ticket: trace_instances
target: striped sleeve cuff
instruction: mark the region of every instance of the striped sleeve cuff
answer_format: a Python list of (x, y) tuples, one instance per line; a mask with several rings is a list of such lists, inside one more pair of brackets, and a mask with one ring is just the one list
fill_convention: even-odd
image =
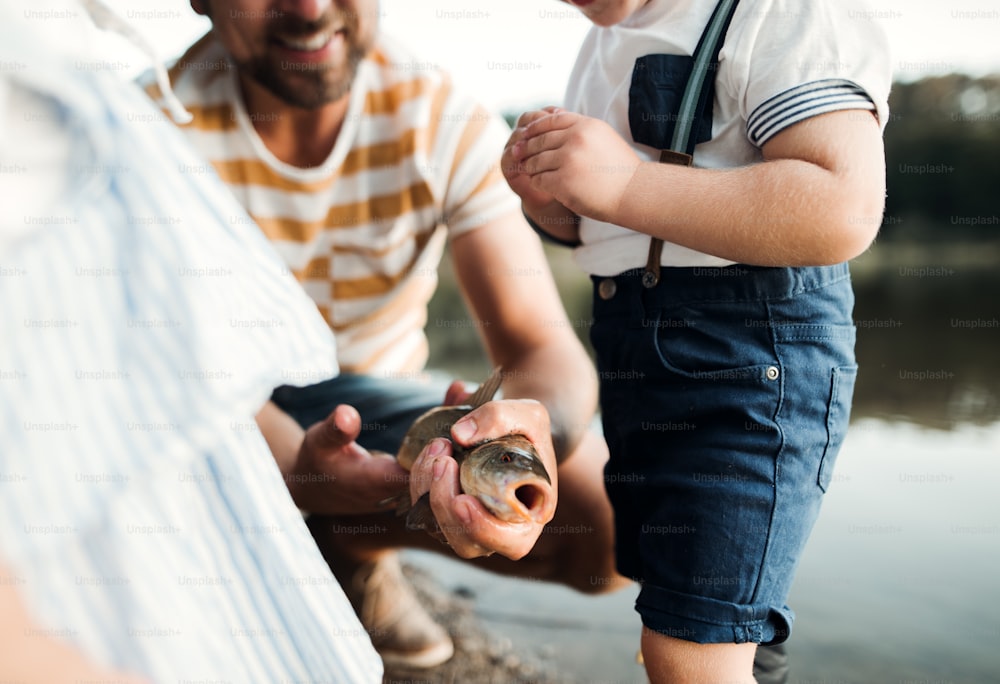
[(772, 97), (756, 108), (749, 117), (747, 127), (749, 140), (757, 147), (761, 147), (773, 136), (792, 125), (814, 116), (835, 111), (853, 109), (876, 111), (876, 106), (865, 90), (853, 82), (837, 79), (830, 79), (803, 84)]

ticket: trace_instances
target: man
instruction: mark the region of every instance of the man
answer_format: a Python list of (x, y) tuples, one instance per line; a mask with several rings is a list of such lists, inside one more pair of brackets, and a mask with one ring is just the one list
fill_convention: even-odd
[[(369, 513), (405, 475), (395, 476), (386, 461), (353, 445), (395, 453), (402, 433), (417, 415), (446, 399), (443, 389), (417, 381), (427, 357), (426, 306), (437, 283), (436, 269), (447, 238), (460, 283), (493, 363), (503, 367), (503, 401), (488, 403), (453, 430), (452, 438), (464, 446), (514, 431), (529, 435), (561, 487), (561, 501), (549, 532), (539, 523), (502, 523), (476, 500), (461, 494), (448, 443), (437, 443), (410, 473), (412, 496), (431, 491), (433, 508), (454, 552), (464, 558), (485, 557), (476, 564), (501, 572), (562, 582), (586, 592), (606, 591), (626, 584), (613, 570), (611, 516), (601, 477), (607, 449), (588, 429), (597, 399), (593, 367), (566, 320), (538, 241), (525, 222), (496, 165), (507, 134), (499, 120), (454, 91), (444, 75), (379, 36), (376, 0), (273, 2), (246, 0), (192, 0), (192, 8), (212, 19), (213, 31), (190, 48), (170, 72), (175, 92), (194, 119), (184, 130), (264, 231), (335, 332), (342, 377), (301, 390), (280, 388), (258, 418), (298, 505), (311, 514), (309, 526), (385, 661), (429, 667), (448, 659), (454, 650), (449, 636), (421, 610), (401, 576), (393, 549), (404, 545), (449, 550), (422, 532), (409, 532), (391, 512)], [(345, 444), (338, 457), (312, 462), (296, 459), (319, 434)], [(447, 402), (459, 401), (466, 393), (456, 383), (447, 389)]]

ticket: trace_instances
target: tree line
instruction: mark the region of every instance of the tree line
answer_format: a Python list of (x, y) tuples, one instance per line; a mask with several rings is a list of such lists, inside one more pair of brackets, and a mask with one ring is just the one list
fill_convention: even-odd
[(974, 78), (960, 73), (895, 84), (890, 95), (890, 119), (885, 131), (887, 170), (887, 206), (880, 239), (925, 242), (972, 242), (1000, 240), (1000, 153), (1000, 75)]

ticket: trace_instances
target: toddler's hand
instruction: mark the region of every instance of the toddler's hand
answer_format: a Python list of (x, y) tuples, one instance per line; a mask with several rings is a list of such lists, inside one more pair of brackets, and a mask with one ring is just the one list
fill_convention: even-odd
[(513, 149), (526, 138), (525, 129), (531, 123), (558, 111), (564, 111), (556, 107), (547, 107), (541, 110), (525, 112), (521, 115), (503, 151), (501, 162), (501, 169), (508, 183), (515, 193), (519, 195), (528, 209), (539, 209), (557, 200), (550, 194), (533, 187), (530, 175), (525, 173), (520, 161), (514, 158)]
[(556, 109), (545, 113), (533, 112), (530, 120), (518, 128), (504, 153), (519, 169), (519, 185), (524, 183), (523, 176), (528, 175), (530, 192), (539, 197), (551, 197), (576, 214), (599, 220), (615, 223), (619, 205), (636, 170), (643, 162), (613, 128), (603, 121), (562, 110)]

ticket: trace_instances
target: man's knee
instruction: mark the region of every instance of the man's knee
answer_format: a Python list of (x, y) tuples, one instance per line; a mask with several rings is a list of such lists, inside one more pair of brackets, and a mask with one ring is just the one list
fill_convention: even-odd
[(575, 590), (588, 595), (604, 594), (620, 590), (631, 585), (631, 581), (616, 572), (612, 545), (596, 543), (591, 546), (586, 539), (580, 538), (573, 549), (558, 557), (557, 580)]
[(613, 512), (604, 487), (604, 467), (608, 459), (607, 447), (599, 434), (588, 432), (572, 455), (559, 466), (559, 505), (554, 519), (546, 527), (544, 535), (549, 557), (554, 565), (553, 579), (585, 594), (599, 594), (614, 591), (628, 586), (631, 582), (615, 572)]
[(576, 590), (589, 595), (598, 595), (618, 591), (632, 585), (632, 581), (620, 575), (612, 569), (610, 571), (594, 573), (585, 578), (586, 581), (572, 586)]

